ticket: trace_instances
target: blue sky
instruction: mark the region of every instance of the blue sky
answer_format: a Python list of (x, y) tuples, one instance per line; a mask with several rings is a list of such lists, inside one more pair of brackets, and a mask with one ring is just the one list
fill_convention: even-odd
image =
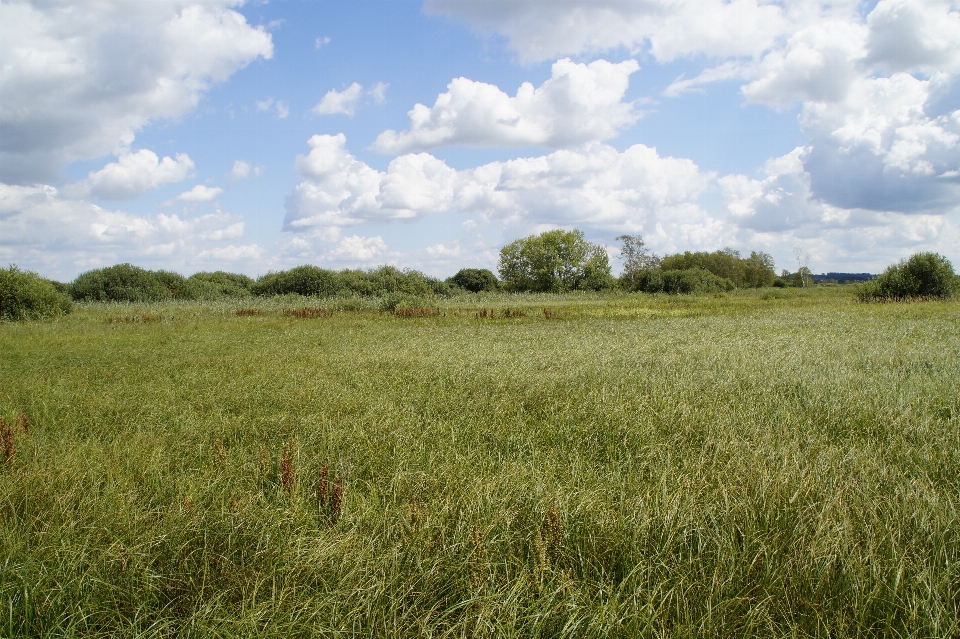
[(795, 269), (799, 260), (821, 271), (873, 271), (921, 249), (938, 251), (957, 261), (960, 252), (960, 6), (952, 1), (667, 0), (359, 0), (332, 2), (1, 0), (0, 22), (0, 259), (65, 281), (90, 268), (125, 262), (188, 273), (221, 269), (253, 275), (306, 263), (338, 268), (393, 264), (447, 277), (463, 266), (495, 268), (499, 247), (518, 237), (556, 227), (578, 228), (617, 257), (617, 235), (640, 233), (657, 253), (730, 248), (770, 252), (780, 268)]

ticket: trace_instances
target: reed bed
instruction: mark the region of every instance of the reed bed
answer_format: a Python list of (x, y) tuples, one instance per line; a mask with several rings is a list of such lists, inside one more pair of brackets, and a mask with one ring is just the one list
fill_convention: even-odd
[[(0, 324), (0, 440), (0, 636), (367, 637), (947, 637), (960, 635), (960, 306), (956, 303), (856, 304), (848, 291), (814, 291), (764, 297), (764, 291), (696, 298), (632, 295), (471, 297), (435, 303), (440, 312), (401, 322), (370, 304), (323, 300), (324, 322), (303, 322), (283, 309), (316, 308), (317, 300), (117, 307), (90, 303), (58, 321)], [(163, 322), (105, 323), (118, 314), (163, 316)]]

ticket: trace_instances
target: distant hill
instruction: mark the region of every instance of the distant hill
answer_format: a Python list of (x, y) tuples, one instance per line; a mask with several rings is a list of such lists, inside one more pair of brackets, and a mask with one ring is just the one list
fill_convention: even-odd
[(866, 273), (844, 273), (830, 272), (823, 274), (811, 274), (810, 278), (817, 282), (828, 281), (835, 281), (839, 283), (858, 282), (868, 281), (876, 277), (874, 274)]

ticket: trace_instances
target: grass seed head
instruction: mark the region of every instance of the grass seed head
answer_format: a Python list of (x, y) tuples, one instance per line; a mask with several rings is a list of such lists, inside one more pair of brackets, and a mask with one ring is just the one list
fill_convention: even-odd
[(330, 498), (331, 523), (336, 524), (342, 515), (343, 497), (343, 480), (340, 476), (333, 487)]
[(25, 412), (21, 412), (19, 419), (19, 423), (22, 430), (25, 435), (30, 436), (30, 422), (28, 417)]
[(543, 535), (547, 552), (551, 560), (555, 561), (560, 556), (563, 539), (563, 530), (561, 518), (555, 502), (553, 502), (547, 512), (544, 523), (544, 533)]
[(293, 444), (288, 444), (284, 449), (281, 457), (280, 466), (280, 483), (284, 490), (291, 493), (295, 490), (295, 481), (293, 465)]
[(15, 451), (15, 445), (13, 429), (0, 417), (0, 437), (3, 441), (4, 457), (5, 461), (9, 461), (14, 457)]
[(325, 507), (328, 501), (329, 483), (329, 467), (327, 462), (324, 462), (320, 469), (319, 474), (317, 488), (318, 501), (321, 508)]

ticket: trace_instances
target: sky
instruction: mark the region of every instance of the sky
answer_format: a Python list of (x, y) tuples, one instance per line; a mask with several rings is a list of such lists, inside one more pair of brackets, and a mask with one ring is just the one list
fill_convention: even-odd
[(657, 254), (730, 248), (770, 253), (779, 269), (873, 273), (918, 251), (937, 251), (960, 265), (960, 2), (948, 0), (781, 0), (270, 0), (0, 0), (0, 261), (67, 282), (83, 271), (124, 262), (183, 273), (223, 270), (255, 276), (305, 263), (333, 269), (397, 265), (444, 278), (465, 267), (496, 269), (500, 247), (518, 238), (556, 228), (581, 229), (589, 241), (605, 245), (618, 271), (618, 235), (638, 233)]

